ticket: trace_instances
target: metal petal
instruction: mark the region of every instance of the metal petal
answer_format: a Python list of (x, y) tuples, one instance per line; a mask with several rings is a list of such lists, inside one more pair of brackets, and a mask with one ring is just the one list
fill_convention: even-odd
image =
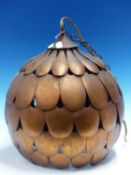
[(73, 158), (72, 159), (72, 165), (75, 167), (80, 167), (89, 163), (92, 157), (91, 154), (87, 153), (84, 153), (80, 154), (80, 155)]
[(61, 76), (66, 74), (68, 70), (68, 64), (67, 60), (65, 56), (64, 50), (60, 50), (53, 64), (52, 70), (53, 74), (57, 76)]
[(96, 153), (100, 149), (104, 147), (107, 141), (107, 132), (102, 129), (99, 129), (99, 130), (93, 137), (87, 138), (87, 151), (92, 154), (92, 153)]
[(50, 157), (49, 161), (50, 159), (50, 161), (55, 167), (60, 168), (64, 168), (68, 166), (70, 162), (70, 158), (64, 155), (64, 154), (59, 153), (55, 155), (51, 157)]
[(108, 131), (112, 130), (115, 126), (117, 117), (117, 112), (116, 105), (111, 102), (109, 102), (102, 110), (101, 109), (99, 113), (100, 115), (100, 116), (104, 129)]
[(21, 73), (17, 75), (12, 82), (9, 88), (7, 95), (7, 99), (6, 100), (8, 104), (11, 104), (14, 100), (15, 99), (17, 86), (19, 85), (19, 83), (23, 77), (23, 73)]
[(96, 76), (92, 74), (85, 74), (82, 78), (83, 82), (87, 92), (89, 98), (91, 102), (94, 107), (100, 109), (104, 107), (107, 103), (108, 99), (108, 96), (105, 89), (103, 85), (97, 77), (98, 76)]
[(59, 148), (62, 142), (62, 139), (58, 139), (53, 137), (53, 136), (48, 133), (44, 133), (42, 134), (35, 139), (35, 144), (37, 148), (40, 152), (46, 156), (50, 156), (54, 155), (58, 152), (58, 148)]
[(39, 151), (46, 156), (50, 156), (48, 157), (55, 155), (55, 154), (60, 152), (69, 157), (72, 157), (80, 155), (81, 153), (85, 151), (86, 147), (86, 139), (87, 138), (81, 137), (77, 134), (71, 134), (69, 137), (62, 139), (55, 138), (48, 133), (43, 133), (43, 134), (36, 138), (35, 141), (36, 146)]
[(6, 117), (8, 124), (9, 129), (13, 131), (15, 131), (17, 129), (19, 120), (20, 118), (20, 111), (19, 110), (13, 102), (11, 105), (6, 106)]
[(73, 51), (76, 56), (80, 61), (87, 69), (88, 70), (91, 72), (96, 73), (96, 74), (99, 73), (99, 68), (91, 61), (87, 59), (83, 56), (76, 50), (73, 50)]
[(124, 102), (122, 97), (121, 99), (117, 105), (118, 113), (120, 121), (121, 125), (122, 124), (124, 116)]
[(45, 56), (45, 59), (43, 61), (37, 69), (36, 71), (36, 75), (41, 76), (46, 75), (49, 71), (50, 73), (53, 64), (56, 58), (57, 51), (55, 50), (54, 50), (49, 54), (50, 51), (49, 50)]
[(27, 151), (29, 150), (26, 150), (23, 148), (19, 146), (18, 149), (18, 150), (20, 153), (20, 155), (21, 153), (23, 157), (30, 161), (31, 161), (31, 157), (30, 154), (32, 153)]
[(49, 162), (47, 157), (41, 154), (40, 152), (36, 151), (32, 153), (31, 156), (32, 161), (37, 164), (42, 165), (48, 165)]
[(51, 75), (46, 75), (46, 76), (39, 78), (38, 81), (35, 94), (36, 99), (38, 107), (44, 109), (50, 109), (55, 108), (56, 105), (58, 101), (59, 97), (59, 84), (58, 79), (57, 79)]
[(80, 54), (86, 58), (87, 58), (93, 62), (101, 68), (104, 69), (106, 69), (106, 66), (100, 58), (95, 56), (90, 55), (80, 50), (78, 50)]
[(23, 129), (21, 129), (16, 132), (15, 133), (15, 137), (20, 147), (24, 152), (30, 154), (28, 153), (32, 153), (33, 141), (33, 139), (26, 134)]
[(85, 71), (85, 69), (83, 65), (79, 60), (73, 53), (71, 50), (67, 50), (66, 55), (67, 53), (67, 58), (70, 70), (72, 70), (70, 71), (76, 75), (83, 75)]
[(61, 148), (61, 149), (65, 155), (70, 157), (72, 158), (81, 154), (84, 152), (85, 152), (86, 148), (86, 139), (85, 137), (81, 137), (77, 134), (72, 133), (70, 136), (64, 139), (63, 143), (60, 148)]
[(76, 111), (80, 109), (84, 106), (86, 98), (86, 94), (85, 89), (81, 80), (82, 79), (73, 75), (68, 75), (67, 73), (67, 75), (61, 78), (60, 81), (60, 86), (61, 98), (66, 108), (72, 111)]
[(72, 113), (66, 110), (67, 109), (62, 109), (56, 108), (55, 110), (48, 112), (45, 114), (46, 119), (50, 134), (55, 137), (58, 138), (64, 138), (70, 135), (72, 131), (73, 125), (73, 118)]
[(119, 102), (121, 97), (117, 86), (116, 82), (112, 77), (110, 73), (106, 71), (101, 71), (98, 76), (106, 88), (111, 98), (114, 103), (118, 103)]
[(24, 71), (24, 72), (29, 69), (28, 68), (30, 69), (32, 66), (35, 66), (35, 63), (41, 59), (42, 57), (43, 59), (43, 55), (44, 56), (46, 52), (42, 53), (38, 55), (37, 55), (31, 59), (26, 62), (25, 63), (20, 69), (20, 71)]
[(120, 132), (120, 126), (118, 123), (113, 130), (108, 133), (107, 142), (107, 148), (110, 149), (111, 149), (114, 144), (117, 140), (119, 136)]
[(97, 132), (99, 124), (99, 115), (97, 111), (91, 107), (87, 107), (89, 108), (85, 108), (80, 111), (79, 111), (73, 115), (76, 117), (74, 118), (77, 129), (78, 133), (79, 131), (80, 136), (85, 137), (90, 137), (92, 136)]
[(110, 75), (111, 77), (117, 85), (121, 95), (122, 97), (122, 93), (120, 88), (118, 84), (118, 82), (115, 76), (114, 77), (112, 73), (108, 68), (107, 71)]
[(23, 77), (19, 83), (19, 84), (16, 90), (16, 105), (21, 108), (23, 108), (29, 105), (30, 105), (31, 102), (34, 96), (34, 94), (36, 83), (36, 76), (32, 74), (31, 74), (27, 76), (25, 76)]
[(21, 112), (21, 120), (23, 128), (27, 134), (33, 137), (35, 137), (41, 134), (42, 131), (45, 123), (44, 112), (41, 110), (37, 109), (39, 108), (36, 108), (29, 107), (24, 109)]
[(34, 58), (32, 59), (34, 60), (29, 61), (24, 67), (25, 70), (24, 73), (26, 75), (30, 74), (37, 69), (37, 68), (42, 62), (45, 58), (47, 54), (47, 52), (44, 53), (39, 55)]
[(19, 147), (18, 142), (16, 140), (15, 136), (15, 132), (10, 130), (9, 129), (9, 134), (14, 145), (18, 150)]
[(101, 148), (99, 151), (94, 154), (92, 159), (91, 164), (95, 165), (96, 164), (105, 158), (108, 153), (108, 150), (104, 148)]

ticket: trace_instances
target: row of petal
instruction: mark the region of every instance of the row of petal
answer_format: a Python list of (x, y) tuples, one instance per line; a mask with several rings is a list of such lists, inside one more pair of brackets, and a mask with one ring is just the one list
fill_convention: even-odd
[[(33, 145), (35, 142), (36, 149), (42, 154), (48, 157), (50, 157), (56, 155), (61, 149), (61, 153), (68, 157), (72, 158), (77, 156), (85, 152), (87, 152), (95, 156), (93, 160), (94, 160), (93, 163), (95, 163), (95, 158), (99, 158), (100, 154), (101, 156), (101, 151), (104, 147), (106, 144), (109, 150), (116, 141), (119, 135), (120, 131), (120, 126), (118, 125), (116, 125), (114, 129), (108, 133), (102, 129), (98, 130), (98, 131), (94, 136), (89, 138), (81, 137), (77, 134), (71, 134), (69, 137), (62, 139), (55, 138), (48, 133), (44, 133), (38, 136), (37, 138), (33, 139), (23, 130), (18, 130), (20, 131), (15, 132), (14, 136), (20, 147), (25, 153), (32, 154), (33, 150)], [(98, 155), (99, 152), (99, 157)]]
[[(64, 139), (59, 139), (52, 137), (49, 133), (40, 135), (39, 137), (34, 140), (25, 133), (24, 130), (20, 130), (14, 134), (14, 138), (19, 145), (19, 151), (28, 159), (38, 164), (43, 165), (47, 165), (51, 163), (55, 166), (61, 168), (63, 168), (67, 166), (71, 163), (73, 166), (78, 167), (87, 163), (91, 162), (91, 164), (95, 164), (104, 158), (107, 154), (109, 150), (116, 141), (119, 135), (120, 131), (120, 127), (118, 125), (108, 134), (103, 130), (99, 130), (93, 137), (85, 139), (80, 137), (76, 134), (70, 135), (68, 138)], [(35, 143), (35, 152), (33, 149)], [(105, 148), (105, 144), (106, 145), (108, 149)]]
[(69, 71), (73, 72), (71, 73), (73, 74), (81, 76), (82, 75), (87, 71), (97, 74), (99, 73), (99, 67), (103, 69), (107, 69), (106, 68), (104, 64), (99, 58), (95, 58), (89, 55), (89, 57), (76, 49), (70, 50), (71, 49), (63, 50), (50, 50), (50, 49), (45, 52), (45, 53), (40, 55), (28, 62), (22, 67), (21, 71), (24, 71), (24, 74), (27, 75), (35, 71), (36, 75), (39, 76), (43, 76), (50, 72), (52, 72), (53, 75), (58, 76), (62, 76), (64, 75)]
[(59, 102), (60, 98), (62, 103), (68, 110), (73, 111), (77, 111), (81, 109), (85, 106), (87, 99), (87, 95), (89, 99), (89, 104), (90, 104), (97, 109), (101, 109), (108, 104), (109, 97), (107, 96), (111, 96), (110, 97), (114, 103), (119, 103), (123, 100), (117, 86), (116, 82), (112, 79), (109, 73), (105, 71), (103, 71), (97, 76), (96, 76), (92, 74), (86, 74), (82, 77), (83, 78), (68, 74), (58, 79), (49, 74), (43, 77), (38, 78), (33, 74), (31, 74), (27, 76), (21, 76), (21, 74), (14, 80), (9, 90), (9, 92), (7, 98), (7, 103), (10, 104), (15, 98), (15, 102), (18, 107), (23, 108), (29, 106), (35, 98), (36, 100), (37, 105), (40, 109), (49, 110), (50, 110), (56, 107)]
[[(56, 138), (65, 138), (69, 136), (72, 132), (78, 132), (80, 136), (85, 137), (92, 137), (98, 130), (100, 122), (102, 122), (103, 128), (107, 131), (111, 131), (116, 125), (117, 116), (116, 107), (114, 104), (109, 102), (106, 107), (99, 111), (96, 110), (91, 107), (85, 108), (77, 112), (73, 113), (64, 108), (57, 108), (53, 110), (45, 112), (44, 111), (37, 108), (27, 107), (20, 111), (16, 106), (17, 105), (13, 104), (9, 105), (8, 110), (7, 119), (10, 130), (11, 130), (15, 131), (21, 129), (17, 127), (20, 127), (25, 130), (26, 133), (32, 137), (38, 137), (43, 131), (46, 132), (44, 129), (46, 124), (49, 131), (52, 136)], [(73, 131), (73, 130), (76, 125), (76, 131)]]

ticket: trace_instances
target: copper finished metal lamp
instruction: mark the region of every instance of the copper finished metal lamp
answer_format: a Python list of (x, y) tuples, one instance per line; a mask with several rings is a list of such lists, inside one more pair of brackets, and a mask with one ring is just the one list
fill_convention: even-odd
[[(70, 164), (76, 167), (79, 167), (88, 163), (95, 164), (104, 158), (117, 140), (119, 136), (123, 120), (123, 100), (122, 93), (116, 80), (111, 73), (100, 57), (83, 38), (79, 30), (70, 18), (66, 17), (63, 17), (60, 22), (61, 31), (55, 43), (51, 44), (45, 52), (38, 55), (26, 63), (20, 70), (18, 74), (13, 81), (8, 91), (6, 102), (6, 120), (13, 143), (22, 155), (34, 163), (46, 166), (50, 163), (57, 167), (62, 168), (66, 167)], [(75, 29), (78, 35), (78, 38), (66, 32), (64, 24), (64, 20), (67, 20)], [(73, 40), (79, 42), (88, 49), (90, 54), (85, 53), (79, 49), (77, 44)]]

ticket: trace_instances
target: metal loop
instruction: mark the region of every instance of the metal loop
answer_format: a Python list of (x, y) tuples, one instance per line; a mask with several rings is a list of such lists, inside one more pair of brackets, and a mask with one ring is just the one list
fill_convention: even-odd
[[(67, 33), (68, 35), (72, 40), (80, 42), (83, 47), (87, 48), (87, 49), (91, 55), (99, 57), (101, 59), (103, 58), (98, 54), (96, 52), (88, 43), (89, 42), (85, 41), (79, 29), (75, 23), (74, 23), (72, 19), (66, 16), (65, 16), (61, 18), (60, 23), (60, 27), (61, 31)], [(65, 26), (64, 21), (67, 20), (73, 27), (77, 33), (78, 38), (77, 36), (77, 38), (72, 38), (75, 36), (65, 31)]]

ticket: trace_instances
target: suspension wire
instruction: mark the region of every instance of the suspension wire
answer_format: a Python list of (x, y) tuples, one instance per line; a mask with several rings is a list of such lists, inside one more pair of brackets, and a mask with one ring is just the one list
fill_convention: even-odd
[(124, 137), (124, 141), (127, 142), (127, 138), (128, 132), (127, 125), (125, 120), (123, 120), (123, 123), (125, 132)]

